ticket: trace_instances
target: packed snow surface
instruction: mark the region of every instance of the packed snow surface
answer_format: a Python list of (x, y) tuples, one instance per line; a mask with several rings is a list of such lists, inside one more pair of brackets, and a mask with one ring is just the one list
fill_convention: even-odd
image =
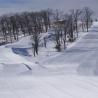
[(0, 49), (0, 98), (98, 98), (98, 22), (94, 22), (92, 26), (89, 30), (89, 32), (82, 32), (80, 37), (77, 41), (70, 45), (67, 49), (60, 53), (54, 52), (56, 51), (50, 52), (49, 52), (45, 50), (45, 52), (41, 51), (38, 57), (26, 57), (21, 55), (15, 54), (12, 50), (12, 48), (31, 48), (29, 47), (28, 47), (31, 43), (28, 36), (27, 38), (29, 40), (26, 42), (23, 41), (25, 38), (18, 42), (11, 45), (5, 46), (1, 46)]

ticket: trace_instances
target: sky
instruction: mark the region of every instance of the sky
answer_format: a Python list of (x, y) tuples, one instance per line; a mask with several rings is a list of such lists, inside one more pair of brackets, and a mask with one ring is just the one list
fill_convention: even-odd
[(96, 14), (97, 17), (98, 15), (98, 0), (0, 0), (0, 15), (6, 14), (9, 13), (13, 13), (27, 11), (32, 11), (44, 9), (50, 8), (55, 9), (59, 9), (64, 11), (67, 12), (71, 9), (76, 8), (82, 8), (86, 6), (91, 8)]

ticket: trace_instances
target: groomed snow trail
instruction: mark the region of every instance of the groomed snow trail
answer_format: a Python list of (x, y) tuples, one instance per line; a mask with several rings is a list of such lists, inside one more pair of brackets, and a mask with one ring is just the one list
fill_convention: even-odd
[[(79, 40), (69, 49), (64, 51), (64, 52), (57, 56), (50, 58), (43, 62), (39, 61), (39, 65), (36, 65), (32, 62), (29, 61), (23, 57), (15, 54), (12, 52), (10, 48), (0, 47), (0, 98), (98, 98), (98, 50), (98, 23), (94, 23), (94, 24), (88, 33), (87, 33)], [(24, 64), (28, 64), (28, 65), (32, 66), (32, 70), (28, 70), (24, 65)]]
[(48, 60), (44, 62), (43, 61), (43, 66), (44, 64), (46, 68), (52, 70), (65, 73), (66, 75), (66, 73), (69, 74), (73, 74), (88, 75), (98, 75), (98, 24), (94, 23), (94, 24), (91, 28), (88, 33), (86, 31), (86, 35), (85, 35), (80, 39), (82, 40), (78, 40), (75, 44), (74, 46), (69, 49), (64, 51), (65, 52), (60, 55), (54, 58)]

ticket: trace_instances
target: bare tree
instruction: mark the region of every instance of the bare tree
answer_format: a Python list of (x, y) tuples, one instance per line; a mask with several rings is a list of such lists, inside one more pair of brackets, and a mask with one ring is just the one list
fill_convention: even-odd
[(55, 48), (58, 49), (56, 50), (60, 52), (61, 50), (61, 45), (63, 41), (63, 32), (64, 22), (65, 22), (63, 18), (63, 12), (58, 10), (55, 10), (54, 13), (54, 23), (55, 37), (56, 44)]
[(1, 17), (0, 23), (1, 25), (1, 32), (3, 32), (3, 36), (6, 43), (8, 43), (7, 33), (6, 20), (6, 16), (5, 16)]
[(40, 39), (38, 28), (37, 24), (34, 28), (33, 39), (33, 44), (34, 56), (36, 56), (36, 53), (38, 55), (39, 41)]
[(77, 34), (77, 38), (78, 36), (78, 31), (79, 33), (78, 28), (78, 24), (80, 16), (82, 12), (80, 9), (75, 9), (77, 10), (73, 10), (73, 19), (75, 27), (75, 30)]
[(83, 10), (83, 19), (84, 19), (87, 30), (88, 33), (88, 28), (91, 26), (92, 20), (93, 11), (88, 7), (85, 7)]
[(68, 31), (69, 37), (69, 41), (72, 42), (74, 41), (74, 25), (73, 18), (73, 14), (72, 12), (69, 16), (68, 22), (69, 21)]

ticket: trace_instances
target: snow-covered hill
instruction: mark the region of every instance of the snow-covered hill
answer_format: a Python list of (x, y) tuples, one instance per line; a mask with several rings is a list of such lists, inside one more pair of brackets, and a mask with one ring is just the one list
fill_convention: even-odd
[[(30, 56), (19, 55), (12, 51), (12, 48), (26, 48), (27, 52), (31, 55), (31, 53), (27, 48), (31, 48), (29, 47), (31, 44), (29, 36), (25, 39), (29, 41), (24, 42), (25, 38), (16, 43), (0, 47), (0, 94), (0, 98), (97, 98), (98, 96), (98, 69), (97, 71), (98, 65), (98, 22), (95, 22), (91, 28), (90, 28), (88, 33), (86, 32), (82, 32), (80, 33), (80, 37), (77, 41), (70, 45), (68, 47), (64, 52), (58, 53), (52, 50), (52, 52), (50, 47), (48, 51), (47, 50), (43, 51), (43, 47), (40, 51), (39, 56), (36, 57)], [(49, 47), (52, 43), (50, 42)]]

